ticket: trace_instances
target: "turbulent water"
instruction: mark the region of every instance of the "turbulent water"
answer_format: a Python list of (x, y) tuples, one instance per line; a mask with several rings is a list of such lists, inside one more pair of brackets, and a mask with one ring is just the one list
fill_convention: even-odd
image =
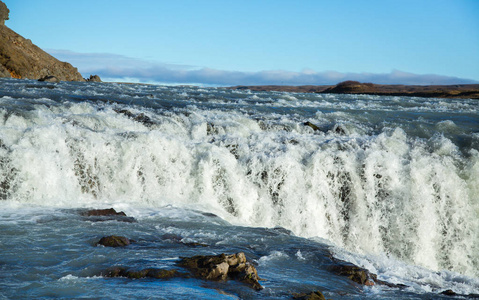
[[(440, 292), (449, 289), (464, 295), (479, 293), (479, 100), (426, 98), (238, 91), (220, 88), (174, 87), (97, 83), (47, 83), (25, 80), (0, 79), (0, 298), (116, 298), (120, 295), (127, 298), (290, 299), (292, 293), (319, 290), (332, 299), (441, 298)], [(265, 289), (257, 292), (237, 282), (206, 282), (195, 279), (175, 279), (166, 281), (100, 277), (101, 270), (113, 265), (157, 267), (175, 267), (179, 257), (201, 254), (233, 253), (241, 251), (255, 263)], [(325, 260), (331, 251), (335, 258), (355, 263), (378, 275), (379, 279), (407, 286), (402, 289), (384, 286), (362, 287), (345, 278), (329, 273)], [(110, 207), (123, 211), (136, 219), (136, 223), (94, 222), (80, 217), (78, 209)], [(114, 249), (94, 246), (100, 237), (112, 234), (124, 235), (139, 241), (127, 249)], [(192, 248), (168, 238), (176, 235), (181, 241), (203, 243), (209, 247)]]

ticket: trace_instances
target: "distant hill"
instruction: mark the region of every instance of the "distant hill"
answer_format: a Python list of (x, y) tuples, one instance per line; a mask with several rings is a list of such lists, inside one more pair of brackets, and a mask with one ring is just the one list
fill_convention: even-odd
[(272, 85), (266, 86), (240, 86), (230, 87), (230, 89), (248, 89), (254, 91), (278, 91), (289, 92), (312, 93), (349, 94), (366, 94), (375, 95), (398, 96), (432, 97), (437, 98), (462, 98), (479, 99), (479, 84), (442, 85), (382, 85), (370, 83), (362, 83), (355, 81), (345, 81), (333, 86), (329, 85), (307, 86), (276, 86)]

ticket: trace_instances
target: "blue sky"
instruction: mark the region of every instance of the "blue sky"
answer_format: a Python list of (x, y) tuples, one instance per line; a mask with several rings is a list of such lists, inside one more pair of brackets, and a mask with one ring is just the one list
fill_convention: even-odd
[(386, 0), (288, 1), (275, 0), (237, 1), (81, 0), (4, 0), (11, 12), (6, 25), (58, 58), (73, 63), (85, 77), (95, 73), (107, 80), (216, 85), (259, 84), (332, 84), (345, 80), (371, 81), (378, 83), (436, 84), (479, 82), (479, 0), (412, 0), (390, 1)]

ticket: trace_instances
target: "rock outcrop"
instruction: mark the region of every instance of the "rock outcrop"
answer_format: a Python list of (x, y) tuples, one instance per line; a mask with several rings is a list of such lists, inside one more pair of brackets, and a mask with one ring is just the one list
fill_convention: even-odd
[(182, 258), (179, 265), (188, 269), (193, 273), (193, 275), (199, 278), (209, 280), (225, 280), (229, 278), (238, 280), (248, 285), (255, 290), (261, 290), (263, 288), (258, 281), (260, 280), (256, 268), (247, 261), (244, 253), (240, 252), (239, 253), (230, 255), (222, 254), (214, 256), (195, 256), (188, 258)]
[(359, 267), (353, 264), (344, 262), (344, 263), (332, 266), (329, 271), (341, 276), (344, 276), (357, 283), (363, 285), (370, 286), (375, 285), (378, 281), (376, 274), (371, 273), (367, 270)]
[(89, 75), (91, 76), (87, 79), (86, 80), (86, 81), (91, 82), (102, 82), (102, 81), (98, 75)]
[(4, 25), (5, 24), (5, 20), (9, 20), (9, 10), (5, 4), (1, 1), (0, 2), (0, 25)]
[(4, 21), (8, 19), (9, 11), (5, 4), (0, 1), (0, 76), (23, 79), (38, 79), (53, 76), (62, 81), (85, 81), (80, 73), (69, 63), (60, 61), (33, 44), (30, 40), (23, 37), (4, 25)]

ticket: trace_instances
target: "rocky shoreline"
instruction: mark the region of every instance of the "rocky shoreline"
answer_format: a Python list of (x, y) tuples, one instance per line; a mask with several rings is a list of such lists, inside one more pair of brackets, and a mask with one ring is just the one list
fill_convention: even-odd
[(301, 86), (277, 86), (273, 85), (255, 86), (239, 86), (229, 87), (229, 89), (240, 90), (263, 91), (296, 92), (301, 93), (336, 94), (362, 94), (384, 96), (405, 96), (414, 97), (437, 98), (451, 98), (474, 99), (479, 99), (479, 84), (438, 85), (384, 85), (369, 83), (362, 83), (355, 81), (346, 81), (333, 85), (321, 85), (315, 86), (311, 85)]

